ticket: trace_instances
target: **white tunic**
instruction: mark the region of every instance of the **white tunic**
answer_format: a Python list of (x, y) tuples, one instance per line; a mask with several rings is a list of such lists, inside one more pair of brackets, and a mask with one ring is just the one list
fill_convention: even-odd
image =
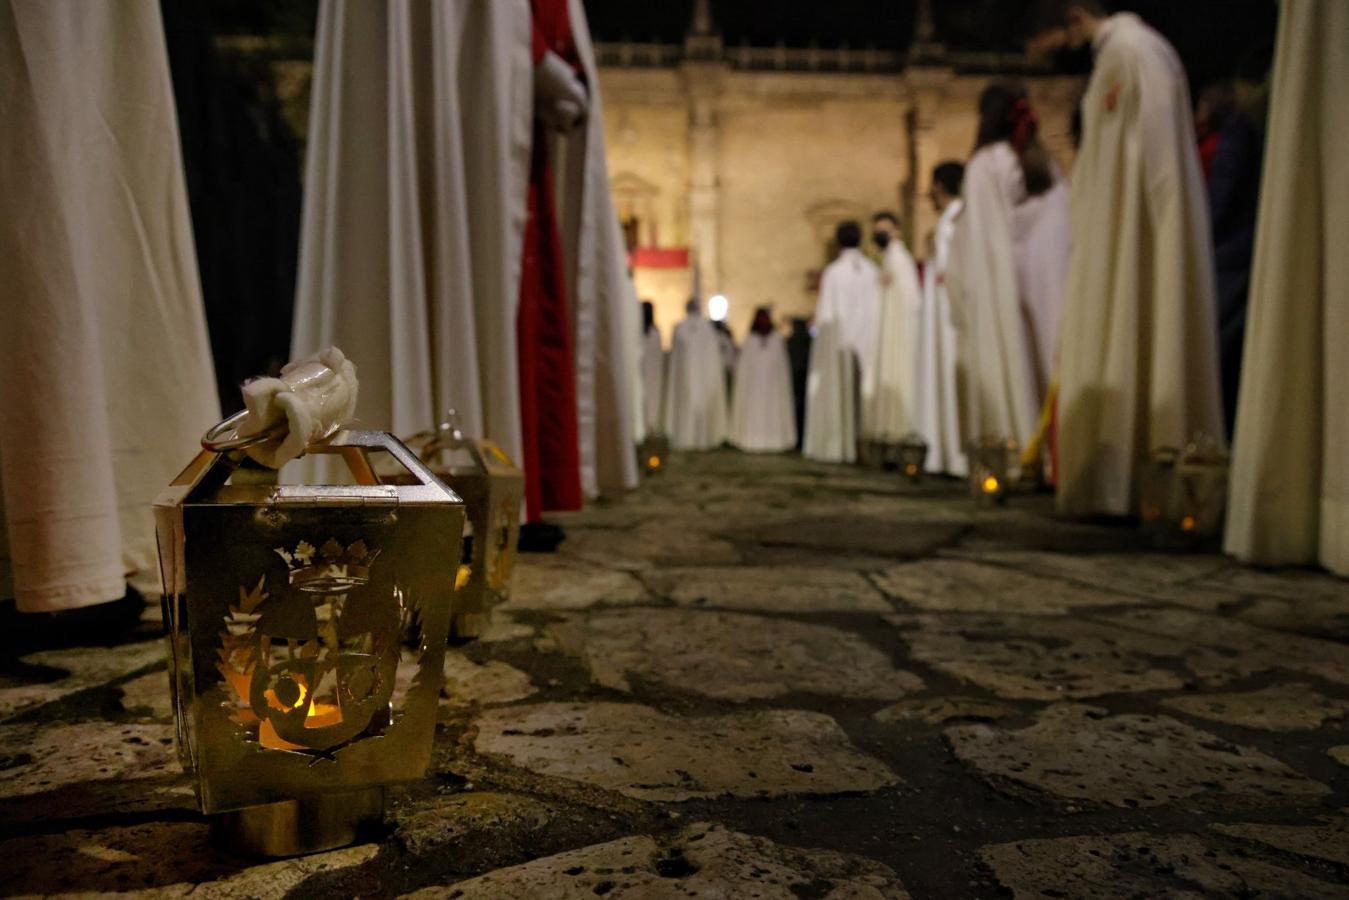
[(1057, 338), (1062, 312), (1071, 243), (1070, 209), (1068, 184), (1056, 174), (1056, 184), (1046, 192), (1026, 199), (1013, 208), (1013, 228), (1017, 281), (1024, 325), (1028, 336), (1028, 347), (1031, 353), (1037, 400), (1042, 403), (1057, 365)]
[(822, 273), (820, 295), (815, 315), (816, 337), (812, 345), (806, 395), (806, 416), (803, 455), (820, 461), (851, 462), (856, 458), (857, 422), (857, 383), (861, 385), (863, 408), (874, 392), (875, 360), (878, 343), (880, 269), (856, 248), (845, 249)]
[(925, 266), (918, 399), (918, 418), (916, 428), (930, 446), (925, 468), (931, 472), (965, 476), (967, 469), (962, 436), (957, 384), (957, 333), (951, 317), (950, 302), (945, 282), (951, 242), (962, 203), (959, 199), (952, 201), (943, 211), (935, 228), (933, 254)]
[(967, 363), (967, 434), (972, 437), (1011, 438), (1024, 445), (1035, 430), (1040, 406), (1036, 391), (1017, 278), (1013, 228), (1013, 208), (1026, 198), (1020, 163), (1008, 142), (999, 142), (979, 149), (967, 164), (962, 187), (963, 209), (958, 218), (947, 273), (947, 288), (956, 307), (961, 346), (960, 357)]
[[(68, 609), (122, 598), (128, 580), (153, 591), (158, 579), (151, 502), (199, 449), (200, 435), (220, 417), (202, 304), (159, 3), (149, 0), (89, 4), (67, 0), (40, 2), (0, 2), (0, 204), (0, 308), (0, 479), (3, 495), (0, 535), (0, 596), (14, 596), (23, 611)], [(4, 530), (13, 567), (13, 595), (5, 590)]]
[(724, 375), (716, 332), (710, 321), (698, 315), (691, 315), (676, 326), (671, 347), (665, 392), (663, 423), (665, 432), (675, 449), (707, 449), (716, 447), (723, 443), (727, 434), (727, 407)]
[(748, 452), (781, 452), (794, 448), (797, 438), (789, 359), (784, 340), (775, 330), (765, 335), (750, 333), (741, 346), (735, 374), (730, 433), (730, 443)]
[(562, 229), (575, 344), (578, 427), (582, 487), (587, 496), (616, 494), (636, 486), (639, 477), (632, 445), (639, 402), (634, 390), (639, 375), (639, 357), (631, 338), (640, 326), (639, 304), (628, 268), (627, 250), (612, 199), (608, 171), (599, 74), (582, 0), (568, 0), (571, 29), (586, 80), (589, 104), (584, 125), (554, 145), (556, 202)]
[(1223, 433), (1213, 287), (1214, 265), (1204, 185), (1200, 174), (1186, 78), (1175, 52), (1163, 38), (1132, 14), (1118, 14), (1108, 19), (1096, 36), (1096, 64), (1083, 100), (1084, 136), (1072, 178), (1073, 243), (1060, 341), (1060, 383), (1058, 431), (1059, 509), (1070, 514), (1130, 514), (1137, 506), (1138, 466), (1155, 447), (1184, 447), (1199, 431), (1221, 441)]
[(453, 406), (467, 433), (491, 437), (515, 460), (522, 458), (516, 325), (532, 121), (531, 16), (527, 0), (503, 0), (486, 4), (323, 1), (318, 16), (292, 356), (298, 358), (335, 344), (356, 364), (361, 384), (357, 414), (363, 425), (405, 435), (432, 427)]
[(641, 368), (644, 427), (648, 433), (662, 432), (661, 414), (665, 379), (665, 354), (663, 349), (659, 330), (653, 327), (643, 332), (641, 340)]
[(888, 243), (882, 259), (882, 287), (877, 347), (875, 386), (864, 425), (864, 434), (874, 440), (897, 441), (910, 433), (918, 423), (917, 407), (918, 369), (922, 321), (922, 291), (914, 259), (897, 235)]
[(1282, 3), (1276, 48), (1264, 170), (1234, 444), (1225, 550), (1245, 561), (1269, 565), (1317, 563), (1349, 577), (1349, 405), (1344, 395), (1349, 379), (1349, 357), (1342, 346), (1349, 331), (1349, 171), (1349, 107), (1343, 92), (1349, 81), (1349, 4), (1333, 0)]

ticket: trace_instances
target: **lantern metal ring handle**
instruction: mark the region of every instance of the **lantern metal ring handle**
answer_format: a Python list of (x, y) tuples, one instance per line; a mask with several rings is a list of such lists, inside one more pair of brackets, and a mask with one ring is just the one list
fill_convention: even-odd
[(241, 410), (218, 423), (207, 430), (201, 439), (201, 444), (204, 449), (218, 453), (222, 453), (244, 449), (264, 443), (279, 437), (287, 427), (284, 422), (279, 422), (258, 433), (244, 436), (238, 434), (238, 429), (247, 415), (247, 410)]

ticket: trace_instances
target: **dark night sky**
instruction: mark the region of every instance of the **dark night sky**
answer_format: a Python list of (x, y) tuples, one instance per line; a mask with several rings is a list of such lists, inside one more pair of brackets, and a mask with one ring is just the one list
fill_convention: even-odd
[[(911, 0), (712, 0), (713, 19), (728, 45), (748, 44), (770, 46), (781, 40), (789, 46), (805, 46), (813, 41), (825, 48), (845, 44), (903, 50), (911, 40), (916, 3)], [(1174, 42), (1196, 83), (1231, 73), (1238, 62), (1253, 52), (1269, 51), (1277, 20), (1276, 0), (1120, 0), (1109, 7), (1136, 11)], [(1039, 3), (1022, 0), (935, 0), (932, 4), (939, 36), (953, 50), (1019, 50), (1037, 25)], [(592, 30), (600, 40), (681, 41), (691, 18), (693, 0), (666, 0), (656, 3), (639, 3), (632, 0), (584, 0)], [(1085, 67), (1086, 58), (1065, 58), (1060, 65), (1068, 71)]]

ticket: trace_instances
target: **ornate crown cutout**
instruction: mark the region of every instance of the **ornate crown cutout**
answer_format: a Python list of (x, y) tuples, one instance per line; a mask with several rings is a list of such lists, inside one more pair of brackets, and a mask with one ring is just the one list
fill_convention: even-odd
[(289, 585), (303, 592), (328, 594), (341, 593), (368, 583), (370, 567), (380, 551), (369, 549), (362, 539), (344, 547), (336, 538), (331, 538), (317, 550), (311, 543), (301, 540), (292, 551), (282, 547), (273, 549), (287, 564)]

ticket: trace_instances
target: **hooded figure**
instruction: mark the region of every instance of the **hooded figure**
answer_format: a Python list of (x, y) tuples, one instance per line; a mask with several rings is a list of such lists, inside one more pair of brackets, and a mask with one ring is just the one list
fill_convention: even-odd
[(687, 317), (675, 327), (671, 348), (663, 416), (664, 430), (675, 449), (711, 449), (724, 442), (727, 430), (727, 406), (722, 361), (717, 334), (711, 322), (702, 315), (698, 301), (692, 298), (687, 305)]
[(785, 342), (774, 327), (768, 307), (761, 307), (756, 311), (750, 332), (740, 349), (735, 376), (735, 385), (731, 416), (730, 442), (740, 449), (751, 452), (781, 452), (794, 448), (797, 436), (793, 405), (791, 371)]

